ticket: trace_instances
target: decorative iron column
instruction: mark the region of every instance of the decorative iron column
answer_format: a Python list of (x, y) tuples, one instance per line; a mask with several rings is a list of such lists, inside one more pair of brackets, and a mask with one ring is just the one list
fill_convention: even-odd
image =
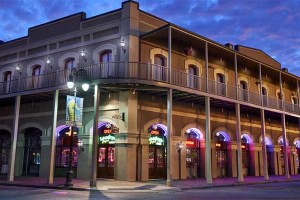
[(49, 166), (48, 181), (47, 179), (48, 184), (53, 184), (54, 171), (55, 161), (55, 155), (56, 137), (56, 132), (57, 120), (58, 108), (58, 104), (59, 90), (55, 90), (54, 92), (53, 99), (53, 114), (51, 131), (50, 146), (50, 159)]
[(96, 187), (97, 185), (97, 162), (98, 144), (98, 132), (99, 110), (100, 98), (100, 94), (99, 85), (95, 85), (94, 92), (94, 114), (93, 133), (93, 138), (92, 149), (91, 168), (91, 175), (90, 186), (92, 187)]
[(12, 140), (11, 147), (11, 151), (9, 159), (8, 168), (8, 181), (14, 181), (14, 173), (15, 165), (16, 151), (18, 132), (19, 118), (20, 108), (21, 96), (19, 95), (20, 96), (16, 96), (15, 102), (14, 117), (13, 130), (13, 134), (11, 140)]

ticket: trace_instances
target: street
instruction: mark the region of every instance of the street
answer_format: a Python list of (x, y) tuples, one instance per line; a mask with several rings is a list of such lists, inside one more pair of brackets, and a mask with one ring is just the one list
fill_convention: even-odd
[(205, 189), (196, 189), (180, 191), (169, 191), (161, 192), (150, 191), (152, 192), (144, 191), (133, 192), (127, 191), (123, 192), (117, 191), (82, 191), (60, 190), (32, 188), (8, 186), (0, 186), (0, 199), (6, 200), (8, 199), (21, 200), (36, 200), (51, 199), (55, 200), (78, 199), (82, 200), (89, 199), (101, 199), (105, 200), (110, 199), (131, 200), (138, 199), (148, 200), (173, 199), (210, 199), (208, 200), (215, 199), (244, 199), (278, 199), (283, 200), (294, 199), (300, 199), (300, 181), (295, 183), (295, 182), (273, 183), (263, 184), (247, 185), (232, 187), (217, 187)]

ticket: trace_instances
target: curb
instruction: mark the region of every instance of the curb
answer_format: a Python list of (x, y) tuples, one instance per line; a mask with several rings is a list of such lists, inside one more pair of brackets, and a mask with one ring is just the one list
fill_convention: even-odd
[(256, 182), (244, 183), (246, 182), (234, 183), (225, 184), (213, 185), (206, 185), (187, 188), (182, 188), (177, 186), (169, 189), (153, 189), (155, 190), (147, 189), (142, 189), (120, 188), (112, 188), (104, 189), (92, 188), (70, 187), (65, 187), (62, 185), (58, 186), (48, 185), (38, 185), (28, 184), (12, 183), (0, 182), (0, 185), (5, 186), (10, 186), (23, 187), (32, 188), (51, 189), (62, 190), (83, 191), (96, 191), (108, 193), (128, 193), (132, 192), (141, 193), (145, 193), (152, 192), (150, 193), (169, 192), (178, 192), (190, 190), (203, 189), (208, 189), (226, 187), (233, 187), (251, 185), (255, 185), (272, 183), (293, 182), (300, 181), (300, 180), (290, 180), (286, 179), (288, 180), (272, 180)]

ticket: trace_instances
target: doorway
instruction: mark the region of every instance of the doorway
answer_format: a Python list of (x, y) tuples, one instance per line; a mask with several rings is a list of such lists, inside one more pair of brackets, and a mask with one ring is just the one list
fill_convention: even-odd
[(28, 176), (39, 176), (40, 163), (41, 157), (41, 137), (42, 133), (39, 129), (35, 128), (29, 128), (27, 129), (26, 129), (24, 134), (25, 138), (24, 151), (23, 170), (23, 175)]

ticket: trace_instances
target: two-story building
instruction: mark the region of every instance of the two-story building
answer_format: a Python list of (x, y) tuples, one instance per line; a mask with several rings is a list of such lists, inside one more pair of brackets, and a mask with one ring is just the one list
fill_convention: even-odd
[[(97, 177), (131, 181), (146, 181), (150, 179), (167, 179), (167, 184), (173, 179), (181, 179), (203, 177), (210, 183), (214, 177), (236, 177), (242, 182), (244, 176), (264, 176), (266, 180), (271, 175), (284, 175), (288, 178), (292, 175), (298, 174), (300, 146), (299, 119), (299, 77), (290, 73), (275, 60), (261, 50), (240, 45), (220, 44), (141, 10), (138, 3), (126, 0), (119, 9), (86, 19), (85, 13), (79, 13), (30, 28), (27, 36), (0, 44), (0, 172), (11, 181), (17, 176), (35, 176), (46, 177), (51, 184), (53, 177), (65, 176), (70, 164), (73, 168), (75, 177), (94, 181)], [(76, 98), (83, 98), (83, 107), (71, 106), (66, 96), (74, 96), (74, 90), (66, 86), (71, 77), (76, 79)], [(82, 110), (82, 122), (72, 129), (65, 119), (72, 116), (77, 120), (76, 109)], [(90, 87), (86, 92), (79, 88), (82, 78), (89, 81)]]

